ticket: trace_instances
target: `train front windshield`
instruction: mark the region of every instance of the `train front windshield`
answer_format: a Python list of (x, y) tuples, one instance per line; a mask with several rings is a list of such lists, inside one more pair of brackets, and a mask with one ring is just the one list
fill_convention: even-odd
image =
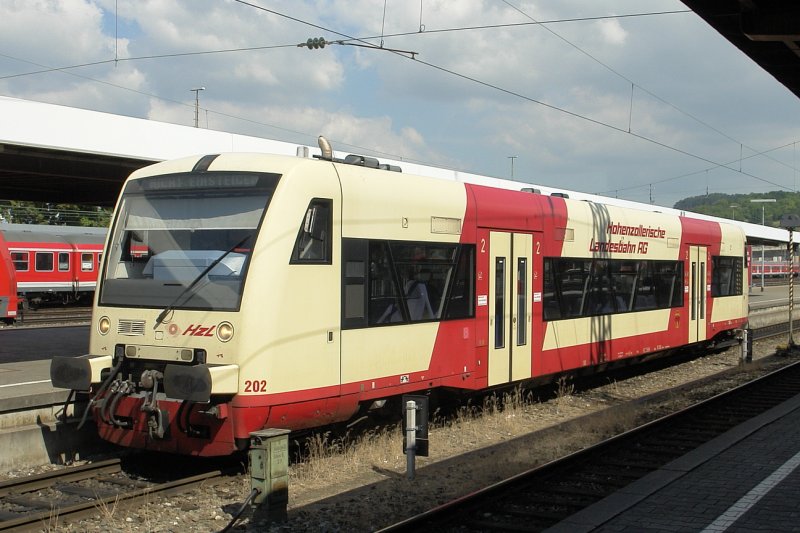
[(279, 178), (276, 174), (221, 172), (205, 172), (154, 176), (128, 182), (122, 195), (108, 247), (104, 273), (99, 296), (99, 305), (207, 310), (235, 310), (239, 307), (249, 261), (259, 229)]

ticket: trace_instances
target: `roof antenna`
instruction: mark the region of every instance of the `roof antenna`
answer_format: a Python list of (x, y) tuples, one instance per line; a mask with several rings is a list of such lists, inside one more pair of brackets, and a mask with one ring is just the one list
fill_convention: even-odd
[(331, 146), (328, 140), (323, 136), (318, 136), (318, 144), (321, 151), (321, 159), (328, 160), (332, 160), (333, 156), (333, 151)]

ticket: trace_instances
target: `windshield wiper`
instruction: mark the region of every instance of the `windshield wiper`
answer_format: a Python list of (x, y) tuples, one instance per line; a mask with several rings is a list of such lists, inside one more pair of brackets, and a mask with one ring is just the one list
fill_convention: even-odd
[(156, 329), (164, 320), (169, 313), (173, 311), (178, 302), (203, 278), (226, 257), (236, 249), (240, 247), (253, 236), (253, 234), (249, 234), (222, 254), (208, 265), (203, 271), (198, 274), (188, 286), (166, 307), (162, 311), (157, 317), (153, 329)]

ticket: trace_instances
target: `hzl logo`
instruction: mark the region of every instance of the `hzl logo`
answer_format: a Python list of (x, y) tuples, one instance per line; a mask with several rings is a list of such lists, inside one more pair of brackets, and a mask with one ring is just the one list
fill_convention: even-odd
[(216, 326), (205, 327), (200, 324), (196, 325), (192, 324), (181, 334), (184, 336), (194, 336), (209, 337), (213, 337)]

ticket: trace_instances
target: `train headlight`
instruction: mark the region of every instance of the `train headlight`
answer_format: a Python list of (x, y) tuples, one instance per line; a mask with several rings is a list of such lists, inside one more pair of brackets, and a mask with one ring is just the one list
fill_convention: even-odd
[(101, 335), (105, 335), (109, 332), (111, 323), (109, 318), (104, 316), (99, 319), (98, 326), (98, 330)]
[(218, 325), (216, 332), (218, 339), (223, 342), (227, 342), (233, 337), (234, 331), (233, 325), (228, 322), (223, 322)]

